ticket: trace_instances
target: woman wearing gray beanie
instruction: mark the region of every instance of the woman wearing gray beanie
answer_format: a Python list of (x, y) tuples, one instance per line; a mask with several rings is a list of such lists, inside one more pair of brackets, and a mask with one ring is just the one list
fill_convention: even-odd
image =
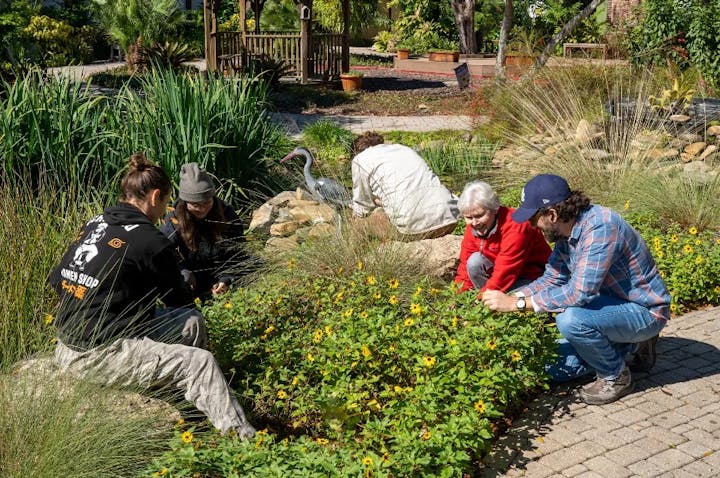
[(247, 272), (249, 259), (244, 247), (245, 240), (243, 227), (233, 208), (216, 196), (215, 184), (209, 174), (194, 163), (183, 164), (180, 173), (179, 199), (169, 208), (160, 230), (171, 240), (176, 248), (183, 275), (192, 288), (196, 296), (204, 298), (226, 292), (233, 281)]

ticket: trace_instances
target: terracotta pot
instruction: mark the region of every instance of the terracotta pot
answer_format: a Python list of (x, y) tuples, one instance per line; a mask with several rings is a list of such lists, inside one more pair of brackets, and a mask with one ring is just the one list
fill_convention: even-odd
[(439, 51), (435, 52), (429, 52), (429, 61), (446, 62), (459, 62), (459, 51)]
[(396, 53), (399, 60), (404, 60), (409, 59), (409, 49), (398, 49)]
[(363, 77), (351, 74), (341, 73), (340, 77), (342, 85), (344, 91), (352, 91), (361, 89), (362, 83), (362, 78)]

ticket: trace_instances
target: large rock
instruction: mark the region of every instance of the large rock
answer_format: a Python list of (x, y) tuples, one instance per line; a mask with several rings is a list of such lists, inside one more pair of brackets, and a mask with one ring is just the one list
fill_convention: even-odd
[(454, 235), (448, 235), (438, 238), (407, 242), (392, 241), (379, 247), (388, 249), (393, 254), (401, 254), (411, 264), (417, 264), (418, 270), (430, 275), (448, 281), (453, 279), (459, 262), (460, 245), (462, 241), (462, 236)]
[(253, 212), (251, 221), (247, 232), (249, 232), (257, 230), (258, 232), (269, 233), (276, 213), (275, 206), (274, 206), (268, 202), (262, 205)]
[(720, 125), (711, 125), (707, 130), (707, 135), (712, 136), (720, 136)]
[(704, 161), (718, 150), (718, 146), (716, 145), (708, 145), (699, 157), (698, 159), (702, 161)]
[(298, 222), (307, 224), (328, 223), (335, 223), (336, 211), (330, 206), (326, 204), (322, 204), (315, 202), (314, 204), (310, 204), (303, 206), (294, 207), (289, 210), (291, 216)]
[(692, 157), (694, 157), (701, 153), (705, 149), (707, 145), (705, 142), (699, 141), (690, 144), (684, 148), (684, 153)]

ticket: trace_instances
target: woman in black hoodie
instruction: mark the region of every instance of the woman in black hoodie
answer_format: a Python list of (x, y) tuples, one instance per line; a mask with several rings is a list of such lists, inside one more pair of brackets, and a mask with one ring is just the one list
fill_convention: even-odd
[[(89, 221), (48, 278), (60, 297), (56, 321), (58, 340), (55, 356), (62, 369), (81, 375), (89, 374), (105, 383), (126, 387), (142, 385), (149, 386), (172, 383), (222, 431), (235, 430), (240, 437), (250, 437), (254, 431), (229, 388), (212, 354), (203, 348), (207, 341), (203, 316), (192, 307), (192, 295), (181, 274), (170, 241), (154, 226), (165, 212), (171, 191), (171, 182), (163, 169), (150, 163), (142, 153), (130, 157), (129, 170), (122, 180), (120, 202)], [(155, 308), (159, 300), (166, 308)]]

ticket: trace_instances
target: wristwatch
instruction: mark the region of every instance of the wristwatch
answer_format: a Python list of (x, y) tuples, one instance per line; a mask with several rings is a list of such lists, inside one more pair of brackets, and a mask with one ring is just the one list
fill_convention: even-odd
[(518, 311), (524, 311), (526, 307), (526, 301), (524, 296), (520, 296), (517, 298), (516, 305)]

